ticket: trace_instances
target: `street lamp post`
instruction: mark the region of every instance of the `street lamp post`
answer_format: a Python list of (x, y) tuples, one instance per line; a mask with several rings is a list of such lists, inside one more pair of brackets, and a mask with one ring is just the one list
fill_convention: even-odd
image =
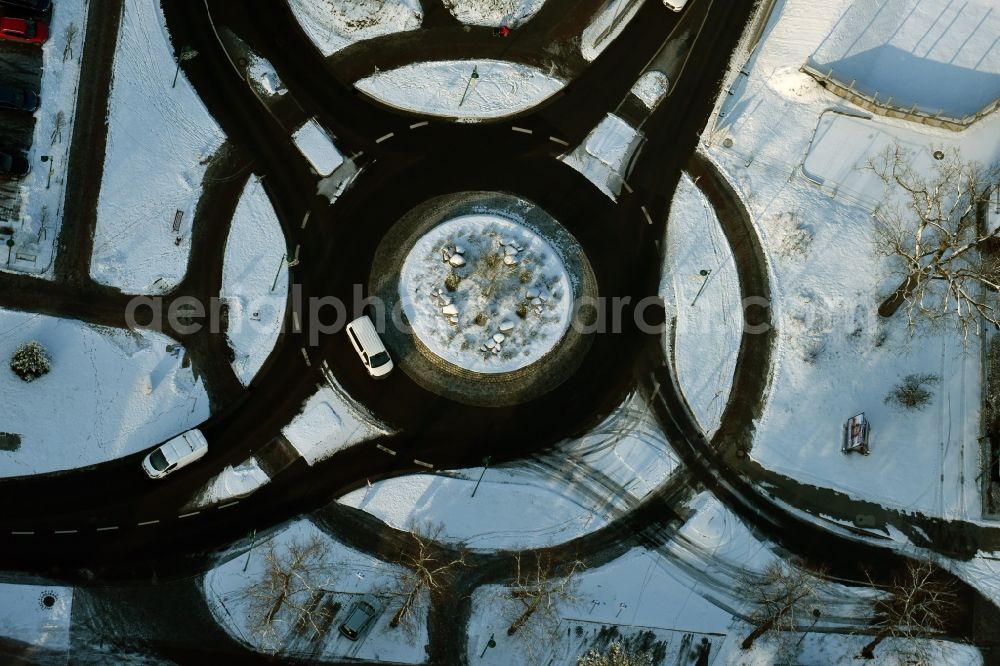
[(243, 568), (243, 572), (246, 572), (250, 560), (250, 556), (256, 540), (256, 529), (254, 527), (251, 537), (251, 544), (249, 550), (248, 548), (247, 557)]
[(490, 639), (489, 639), (480, 656), (481, 659), (484, 658), (485, 654), (488, 649), (496, 647), (496, 642), (494, 639), (495, 634), (491, 633)]
[(485, 456), (482, 460), (484, 467), (480, 477), (478, 479), (471, 496), (474, 497), (483, 478), (491, 462), (491, 456)]
[(711, 271), (710, 269), (703, 269), (699, 271), (699, 275), (703, 278), (703, 282), (691, 304), (692, 308), (694, 306), (704, 289), (707, 284)]
[(197, 51), (189, 46), (184, 46), (178, 55), (177, 60), (177, 65), (171, 88), (175, 89), (181, 67), (182, 62), (192, 59), (198, 55)]
[(821, 616), (821, 610), (815, 607), (812, 611), (813, 620), (808, 630), (804, 632), (796, 644), (796, 648), (799, 647), (806, 636), (815, 626)]
[(6, 245), (8, 249), (7, 265), (9, 265), (11, 259), (12, 249), (16, 243), (11, 235), (6, 241)]
[(479, 77), (477, 70), (477, 66), (474, 66), (472, 73), (465, 89), (462, 97), (458, 106), (462, 106), (466, 98), (473, 81), (478, 79)]

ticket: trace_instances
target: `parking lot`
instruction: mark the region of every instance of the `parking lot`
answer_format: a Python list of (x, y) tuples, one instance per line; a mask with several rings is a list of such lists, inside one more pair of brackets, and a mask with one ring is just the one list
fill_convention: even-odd
[[(0, 40), (0, 84), (17, 86), (39, 94), (43, 68), (42, 50), (38, 45), (16, 43)], [(27, 152), (31, 148), (36, 118), (30, 113), (0, 109), (0, 149)], [(16, 220), (19, 216), (19, 180), (0, 180), (0, 221)], [(0, 10), (0, 15), (21, 16), (28, 16), (28, 14), (11, 10)], [(47, 22), (48, 16), (38, 16), (40, 20)]]

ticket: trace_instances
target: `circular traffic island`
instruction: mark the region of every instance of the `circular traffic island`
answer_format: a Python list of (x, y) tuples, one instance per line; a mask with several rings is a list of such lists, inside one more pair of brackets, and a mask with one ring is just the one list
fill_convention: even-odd
[(480, 406), (507, 406), (527, 402), (555, 388), (576, 370), (591, 342), (590, 331), (597, 316), (597, 283), (589, 263), (576, 239), (540, 207), (512, 195), (489, 192), (463, 192), (434, 198), (411, 210), (393, 226), (376, 251), (369, 286), (377, 306), (373, 311), (391, 354), (403, 371), (425, 389), (464, 404)]

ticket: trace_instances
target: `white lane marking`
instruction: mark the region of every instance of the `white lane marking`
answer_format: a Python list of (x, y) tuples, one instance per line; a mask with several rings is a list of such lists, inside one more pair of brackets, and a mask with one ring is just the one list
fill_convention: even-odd
[(301, 224), (301, 229), (305, 229), (311, 215), (311, 210), (305, 214)]
[(410, 129), (414, 129), (418, 128), (423, 127), (429, 124), (429, 122), (427, 121), (422, 121), (409, 125)]
[(533, 130), (519, 127), (517, 126), (512, 126), (511, 128), (513, 131), (528, 134), (533, 134)]
[(97, 532), (108, 531), (118, 530), (120, 528), (117, 526), (106, 526), (104, 527), (95, 528)]
[(311, 367), (311, 362), (309, 358), (308, 354), (305, 348), (301, 348), (301, 352), (307, 366), (307, 367)]
[(145, 521), (137, 523), (138, 526), (143, 526), (155, 524), (159, 523), (161, 521), (158, 519), (154, 520)]
[(178, 518), (185, 518), (197, 515), (201, 513), (201, 511), (193, 511), (193, 512), (182, 514), (179, 515)]
[(645, 206), (641, 206), (642, 213), (643, 213), (646, 219), (648, 224), (652, 225), (653, 221), (646, 207)]
[(33, 535), (36, 533), (33, 531), (11, 531), (12, 536), (13, 535)]
[(376, 444), (377, 448), (389, 454), (394, 456), (398, 454), (393, 450), (380, 444)]
[(222, 509), (230, 507), (235, 505), (239, 503), (239, 501), (238, 500), (222, 505), (219, 506), (218, 509)]
[(377, 144), (387, 140), (393, 137), (394, 136), (394, 132), (390, 132), (375, 140)]
[(627, 182), (623, 181), (623, 183), (624, 187), (629, 194), (633, 194), (633, 189)]
[(79, 531), (75, 529), (71, 529), (69, 530), (54, 530), (54, 534), (74, 534), (78, 532)]
[(564, 146), (569, 146), (568, 142), (554, 136), (549, 137), (550, 141), (551, 141)]
[(429, 469), (434, 469), (434, 466), (431, 464), (414, 458), (413, 462), (418, 465)]

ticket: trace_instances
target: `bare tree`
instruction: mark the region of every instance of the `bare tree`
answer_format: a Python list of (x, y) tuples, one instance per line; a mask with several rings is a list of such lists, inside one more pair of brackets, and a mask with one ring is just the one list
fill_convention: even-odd
[(974, 162), (963, 162), (958, 151), (950, 151), (935, 162), (933, 173), (925, 176), (912, 168), (913, 154), (896, 144), (866, 165), (885, 185), (884, 201), (874, 212), (877, 248), (880, 253), (893, 258), (902, 275), (902, 282), (881, 304), (878, 311), (881, 316), (890, 317), (902, 307), (911, 326), (919, 320), (934, 322), (957, 321), (965, 336), (979, 328), (979, 317), (1000, 327), (1000, 314), (996, 293), (1000, 285), (1000, 260), (984, 250), (989, 243), (1000, 238), (1000, 229), (988, 230), (977, 222), (978, 213), (1000, 180), (1000, 164), (984, 167)]
[(400, 562), (407, 570), (398, 580), (397, 596), (402, 597), (403, 601), (391, 619), (389, 626), (395, 628), (411, 619), (410, 614), (421, 593), (425, 590), (432, 596), (439, 594), (446, 588), (451, 575), (459, 568), (465, 566), (465, 555), (464, 550), (442, 558), (443, 548), (433, 545), (441, 527), (432, 528), (424, 526), (422, 535), (420, 530), (411, 531), (412, 547), (403, 553)]
[[(950, 614), (959, 608), (953, 584), (950, 580), (943, 578), (931, 562), (925, 561), (908, 561), (903, 571), (896, 575), (886, 594), (874, 600), (872, 604), (875, 615), (874, 626), (878, 629), (872, 641), (862, 648), (861, 655), (868, 660), (874, 658), (874, 650), (886, 638), (912, 639), (937, 633), (943, 629)], [(919, 650), (919, 643), (909, 641), (911, 647)], [(870, 576), (868, 581), (875, 587)]]
[(653, 655), (648, 651), (627, 651), (620, 642), (613, 642), (607, 651), (603, 652), (591, 649), (587, 654), (577, 658), (577, 666), (653, 666)]
[(535, 552), (534, 557), (534, 566), (523, 566), (521, 552), (516, 555), (516, 577), (505, 597), (521, 604), (521, 611), (508, 628), (507, 634), (512, 635), (525, 625), (532, 616), (538, 616), (541, 622), (555, 624), (557, 620), (557, 608), (560, 602), (574, 602), (577, 598), (576, 589), (577, 575), (586, 565), (577, 559), (563, 566), (556, 566), (550, 554)]
[(739, 593), (755, 606), (750, 618), (755, 628), (740, 645), (743, 650), (750, 649), (755, 641), (769, 631), (792, 631), (800, 624), (799, 620), (805, 615), (815, 597), (815, 576), (800, 568), (773, 561), (759, 574), (747, 572), (741, 576), (738, 586)]
[(311, 629), (315, 638), (323, 636), (333, 619), (333, 611), (320, 601), (331, 590), (325, 589), (331, 580), (329, 573), (329, 549), (326, 541), (318, 535), (304, 541), (293, 541), (281, 548), (275, 547), (273, 542), (267, 542), (264, 553), (265, 566), (261, 579), (249, 589), (249, 616), (251, 631), (262, 649), (276, 653), (281, 647), (283, 637), (291, 630)]

